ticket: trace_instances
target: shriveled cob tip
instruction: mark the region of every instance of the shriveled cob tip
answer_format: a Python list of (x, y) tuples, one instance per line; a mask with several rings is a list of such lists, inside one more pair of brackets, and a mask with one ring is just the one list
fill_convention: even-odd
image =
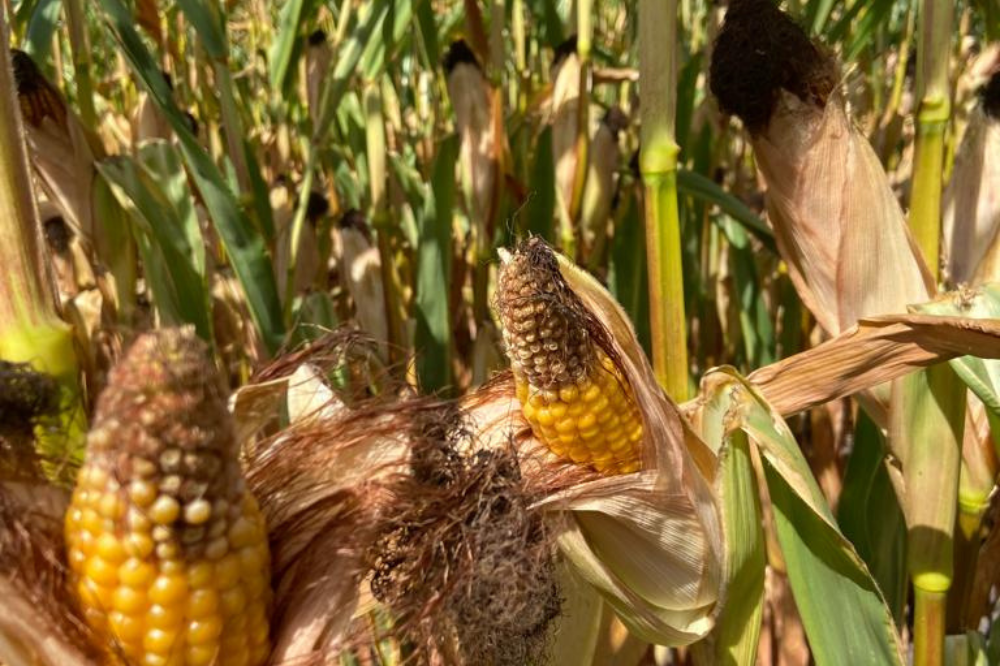
[(638, 470), (641, 462), (642, 423), (631, 389), (613, 357), (606, 333), (562, 277), (553, 250), (535, 236), (522, 243), (512, 255), (507, 255), (500, 271), (498, 285), (498, 309), (503, 326), (506, 349), (514, 372), (517, 393), (525, 416), (536, 436), (557, 455), (579, 464), (587, 464), (606, 474), (626, 473)]
[(82, 611), (97, 635), (107, 638), (110, 649), (135, 665), (173, 664), (186, 666), (262, 664), (269, 655), (270, 560), (265, 527), (254, 498), (247, 491), (238, 459), (238, 447), (225, 403), (225, 391), (207, 356), (205, 346), (187, 329), (152, 332), (140, 337), (110, 375), (108, 387), (99, 399), (94, 426), (89, 436), (87, 454), (65, 521), (69, 563)]
[(740, 117), (750, 132), (757, 133), (765, 130), (778, 103), (781, 89), (791, 93), (803, 101), (824, 108), (839, 79), (838, 67), (835, 58), (823, 48), (813, 43), (803, 29), (770, 0), (734, 0), (731, 4), (713, 50), (710, 68), (710, 88), (724, 112)]

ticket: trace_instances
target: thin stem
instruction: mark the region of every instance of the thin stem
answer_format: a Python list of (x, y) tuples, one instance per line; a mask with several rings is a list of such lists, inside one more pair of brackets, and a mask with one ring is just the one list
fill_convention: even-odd
[(942, 666), (944, 662), (945, 608), (946, 593), (926, 590), (916, 587), (914, 591), (915, 601), (914, 628), (914, 666)]
[(676, 43), (677, 9), (676, 0), (639, 0), (639, 40), (642, 130), (641, 135), (640, 170), (645, 188), (645, 212), (653, 365), (658, 381), (675, 400), (682, 401), (688, 397), (688, 368), (680, 230), (676, 185), (677, 160), (679, 149), (675, 141), (676, 87)]

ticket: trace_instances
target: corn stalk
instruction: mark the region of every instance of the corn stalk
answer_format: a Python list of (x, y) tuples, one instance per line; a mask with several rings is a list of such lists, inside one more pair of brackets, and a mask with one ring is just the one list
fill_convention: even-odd
[[(52, 459), (75, 458), (81, 454), (86, 425), (79, 380), (79, 368), (71, 329), (58, 315), (50, 278), (43, 260), (41, 239), (29, 173), (21, 119), (15, 105), (15, 93), (8, 49), (0, 50), (0, 245), (6, 277), (0, 281), (0, 359), (11, 362), (28, 362), (37, 370), (55, 377), (61, 385), (60, 420), (38, 430), (39, 447)], [(0, 12), (0, 32), (6, 41), (7, 31), (5, 13)], [(65, 479), (61, 471), (53, 470), (55, 475)]]
[[(893, 405), (903, 412), (895, 416), (911, 425), (900, 444), (908, 450), (904, 468), (908, 481), (906, 507), (909, 534), (909, 566), (915, 594), (914, 666), (937, 666), (943, 662), (947, 593), (953, 578), (953, 533), (955, 520), (962, 434), (965, 408), (964, 393), (950, 368), (939, 368), (914, 377), (910, 382), (927, 385), (901, 390), (908, 396), (902, 405)], [(917, 55), (917, 88), (920, 101), (916, 123), (917, 129), (909, 222), (917, 244), (936, 279), (939, 273), (939, 257), (944, 149), (944, 137), (950, 114), (950, 96), (948, 66), (953, 5), (942, 0), (923, 0), (920, 9)], [(936, 431), (943, 439), (933, 436)]]
[(642, 131), (641, 136), (640, 170), (644, 186), (644, 209), (647, 239), (647, 254), (654, 371), (660, 383), (675, 400), (685, 400), (688, 393), (686, 326), (676, 177), (679, 148), (675, 141), (676, 85), (676, 1), (641, 0), (639, 4), (639, 39)]

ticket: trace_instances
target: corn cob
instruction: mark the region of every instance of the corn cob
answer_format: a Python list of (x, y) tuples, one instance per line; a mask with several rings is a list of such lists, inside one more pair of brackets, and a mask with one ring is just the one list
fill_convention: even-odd
[(524, 415), (536, 437), (558, 456), (578, 464), (589, 465), (604, 474), (631, 473), (641, 467), (642, 422), (632, 391), (609, 351), (605, 332), (561, 276), (553, 251), (540, 238), (530, 238), (506, 261), (499, 274), (498, 307), (504, 330), (504, 338), (514, 375), (516, 391)]
[(98, 405), (94, 428), (89, 435), (87, 454), (64, 522), (72, 584), (87, 622), (101, 641), (107, 643), (109, 664), (118, 656), (134, 666), (242, 666), (263, 664), (269, 653), (270, 561), (265, 527), (255, 499), (247, 492), (238, 459), (238, 447), (224, 401), (224, 391), (205, 356), (204, 345), (189, 332), (173, 330), (143, 335), (113, 372)]

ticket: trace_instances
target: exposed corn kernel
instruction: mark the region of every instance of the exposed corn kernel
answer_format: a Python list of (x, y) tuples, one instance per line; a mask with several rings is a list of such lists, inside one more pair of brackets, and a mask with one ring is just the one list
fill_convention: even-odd
[(603, 474), (631, 473), (641, 468), (642, 450), (642, 430), (641, 417), (628, 382), (601, 342), (605, 334), (561, 275), (552, 250), (536, 237), (525, 242), (502, 269), (499, 281), (499, 308), (504, 329), (504, 337), (514, 373), (516, 393), (524, 415), (535, 436), (555, 454), (576, 463), (589, 465)]

